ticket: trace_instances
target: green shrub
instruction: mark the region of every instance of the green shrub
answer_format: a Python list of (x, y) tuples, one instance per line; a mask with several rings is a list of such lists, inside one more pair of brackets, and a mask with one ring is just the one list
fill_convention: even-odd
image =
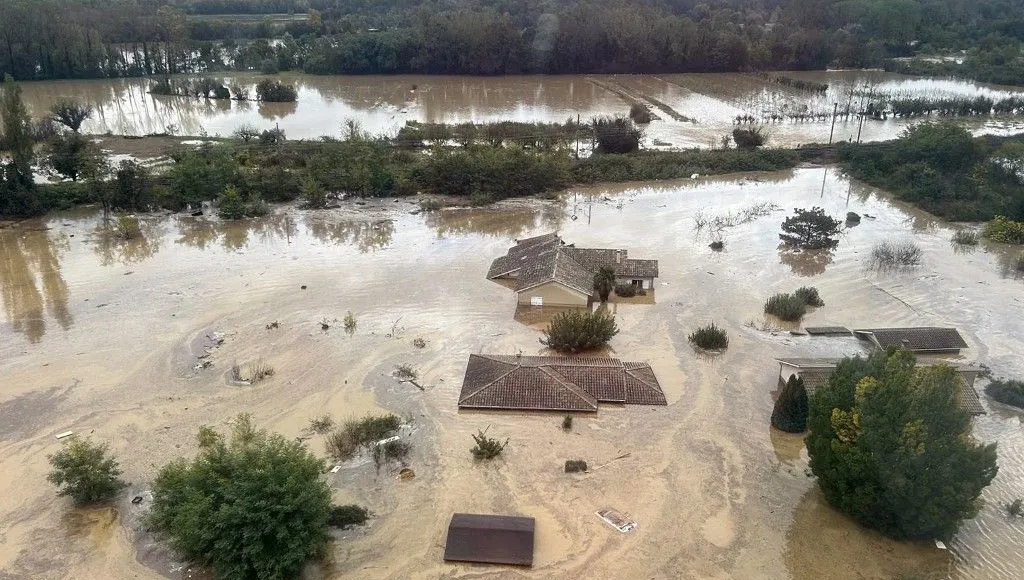
[(721, 240), (715, 240), (708, 245), (714, 251), (719, 252), (723, 250), (725, 246), (725, 242)]
[(616, 275), (614, 269), (606, 266), (601, 266), (593, 277), (593, 289), (598, 295), (602, 303), (607, 301), (613, 289), (617, 289), (616, 284)]
[(322, 551), (328, 539), (327, 522), (331, 505), (331, 490), (321, 475), (325, 469), (323, 462), (311, 454), (300, 441), (256, 429), (246, 414), (235, 419), (229, 441), (209, 429), (204, 430), (199, 455), (192, 460), (178, 459), (165, 466), (159, 472), (153, 486), (153, 503), (148, 522), (170, 540), (172, 547), (184, 557), (208, 564), (216, 578), (296, 578), (306, 563)]
[(331, 458), (337, 461), (342, 461), (350, 458), (361, 448), (367, 448), (381, 440), (388, 438), (398, 431), (401, 425), (401, 420), (393, 414), (378, 416), (368, 416), (358, 420), (348, 420), (339, 428), (329, 434), (325, 442), (327, 451)]
[(801, 287), (793, 293), (794, 296), (804, 302), (808, 307), (822, 307), (826, 304), (824, 302), (820, 297), (816, 287)]
[(268, 79), (264, 79), (259, 82), (256, 87), (256, 95), (258, 100), (266, 102), (293, 102), (297, 100), (297, 92), (294, 86), (284, 84), (280, 81)]
[(1008, 514), (1012, 517), (1019, 517), (1024, 514), (1024, 500), (1018, 498), (1005, 505)]
[(786, 218), (781, 226), (783, 233), (779, 237), (787, 244), (805, 249), (820, 249), (833, 247), (839, 243), (837, 237), (841, 231), (841, 222), (826, 214), (822, 208), (814, 206), (811, 210), (797, 208), (794, 215)]
[(733, 139), (738, 149), (742, 149), (751, 150), (764, 145), (766, 141), (767, 137), (762, 127), (757, 126), (748, 129), (740, 128), (735, 128), (732, 133)]
[(808, 406), (808, 397), (803, 379), (795, 375), (791, 375), (775, 403), (771, 417), (771, 425), (781, 431), (792, 433), (802, 433), (807, 429)]
[(625, 298), (635, 297), (638, 293), (638, 287), (631, 284), (618, 284), (614, 286), (614, 291), (617, 296)]
[(128, 485), (120, 479), (121, 471), (116, 460), (108, 455), (108, 444), (93, 444), (87, 439), (72, 436), (60, 451), (47, 457), (52, 468), (46, 479), (59, 488), (58, 495), (71, 497), (75, 505), (85, 505), (110, 499)]
[(595, 118), (591, 123), (597, 146), (596, 153), (614, 154), (633, 153), (639, 151), (644, 131), (628, 118), (620, 117)]
[(773, 315), (782, 320), (793, 322), (800, 320), (807, 310), (807, 305), (805, 301), (799, 297), (786, 293), (779, 293), (769, 298), (766, 302), (763, 310), (767, 314)]
[(567, 415), (563, 418), (562, 425), (563, 430), (571, 430), (573, 425), (573, 419), (572, 415)]
[(973, 246), (979, 244), (979, 238), (978, 233), (972, 230), (962, 229), (957, 229), (952, 236), (952, 242), (956, 244)]
[(470, 450), (475, 459), (480, 460), (490, 460), (500, 455), (509, 442), (508, 438), (503, 442), (497, 439), (488, 437), (485, 429), (472, 436), (474, 440), (475, 444)]
[(237, 189), (233, 186), (227, 186), (217, 201), (218, 209), (218, 214), (221, 219), (230, 220), (236, 220), (245, 217), (245, 205)]
[(602, 311), (592, 312), (585, 310), (575, 310), (554, 315), (549, 327), (544, 331), (545, 337), (540, 342), (561, 353), (574, 353), (604, 347), (618, 332), (614, 317)]
[(369, 516), (369, 511), (365, 508), (361, 506), (352, 504), (346, 505), (332, 505), (329, 511), (327, 521), (328, 526), (344, 529), (350, 526), (359, 525), (363, 525), (367, 520)]
[(334, 418), (329, 414), (325, 414), (310, 420), (309, 430), (316, 434), (325, 435), (330, 432), (334, 425)]
[(994, 380), (984, 388), (985, 393), (995, 400), (1001, 403), (1021, 408), (1024, 408), (1024, 382), (1015, 380), (1000, 380)]
[(411, 450), (411, 444), (405, 441), (399, 440), (394, 440), (381, 444), (372, 446), (371, 450), (371, 454), (378, 469), (383, 465), (387, 465), (392, 461), (402, 461), (408, 454)]
[(728, 336), (725, 330), (713, 323), (698, 328), (687, 337), (689, 341), (702, 349), (711, 350), (718, 350), (727, 349), (729, 342)]
[(566, 473), (586, 472), (588, 468), (587, 462), (583, 460), (565, 460), (564, 471)]
[(635, 103), (631, 105), (629, 112), (629, 116), (635, 123), (642, 124), (648, 124), (652, 121), (652, 117), (650, 109), (647, 105), (640, 103)]
[(1020, 221), (1014, 221), (1002, 216), (997, 215), (982, 228), (982, 236), (997, 242), (1012, 244), (1024, 244), (1024, 222)]

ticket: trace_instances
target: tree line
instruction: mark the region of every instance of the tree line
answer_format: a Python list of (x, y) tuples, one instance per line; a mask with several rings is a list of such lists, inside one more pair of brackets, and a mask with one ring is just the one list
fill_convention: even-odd
[[(888, 58), (923, 52), (977, 48), (998, 53), (1003, 76), (1021, 71), (1020, 43), (1024, 37), (1024, 0), (965, 3), (955, 0), (776, 0), (699, 3), (689, 0), (623, 0), (608, 3), (591, 0), (476, 0), (454, 3), (433, 0), (366, 2), (354, 0), (181, 0), (173, 3), (150, 0), (0, 0), (0, 72), (22, 79), (113, 77), (220, 70), (291, 69), (320, 74), (522, 74), (649, 73), (821, 69), (829, 66), (860, 67), (881, 65)], [(259, 16), (278, 12), (297, 14), (299, 18), (263, 19)]]

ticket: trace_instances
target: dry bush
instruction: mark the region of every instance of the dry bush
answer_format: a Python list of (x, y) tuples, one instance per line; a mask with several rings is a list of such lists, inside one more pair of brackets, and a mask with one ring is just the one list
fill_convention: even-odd
[(871, 267), (878, 269), (916, 266), (920, 264), (923, 253), (920, 247), (911, 241), (905, 241), (895, 242), (887, 240), (876, 244), (872, 250), (870, 260)]

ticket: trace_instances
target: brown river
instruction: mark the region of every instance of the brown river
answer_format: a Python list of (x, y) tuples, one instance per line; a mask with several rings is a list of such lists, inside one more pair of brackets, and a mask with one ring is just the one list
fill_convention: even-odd
[[(809, 475), (801, 439), (768, 428), (780, 356), (839, 356), (862, 351), (854, 339), (795, 336), (771, 326), (760, 311), (766, 296), (808, 284), (818, 286), (826, 305), (805, 317), (806, 325), (945, 325), (958, 327), (970, 345), (961, 362), (984, 363), (998, 375), (1024, 377), (1024, 282), (1007, 273), (1016, 249), (982, 246), (970, 252), (950, 245), (952, 226), (840, 176), (834, 168), (809, 167), (787, 172), (569, 190), (556, 201), (518, 200), (487, 207), (419, 213), (412, 200), (374, 200), (320, 212), (280, 206), (267, 218), (229, 223), (175, 215), (145, 216), (140, 239), (119, 242), (108, 237), (95, 210), (84, 209), (0, 228), (0, 579), (199, 578), (143, 530), (150, 482), (163, 463), (196, 452), (194, 433), (204, 423), (223, 429), (236, 413), (250, 412), (261, 426), (307, 439), (314, 453), (324, 454), (322, 438), (304, 432), (310, 419), (329, 411), (338, 419), (387, 410), (412, 421), (411, 481), (357, 460), (328, 476), (337, 502), (366, 504), (375, 515), (366, 527), (335, 534), (325, 564), (310, 567), (307, 578), (596, 578), (839, 579), (948, 578), (982, 580), (1016, 578), (1024, 567), (1024, 519), (1010, 519), (1002, 505), (1024, 494), (1024, 414), (983, 398), (988, 413), (973, 423), (977, 439), (998, 442), (999, 474), (983, 495), (985, 504), (945, 551), (928, 544), (897, 543), (865, 530), (826, 506)], [(491, 258), (503, 254), (514, 238), (553, 230), (583, 246), (628, 248), (631, 255), (661, 260), (653, 301), (611, 304), (622, 332), (611, 342), (615, 356), (651, 362), (667, 394), (669, 407), (604, 407), (563, 432), (558, 414), (458, 413), (456, 402), (469, 353), (539, 353), (543, 313), (517, 317), (513, 293), (483, 277)], [(530, 570), (448, 564), (441, 561), (447, 520), (456, 512), (527, 514), (537, 520), (536, 561)], [(54, 436), (68, 430), (111, 445), (131, 486), (112, 509), (75, 510), (46, 483), (47, 457), (62, 445)], [(693, 218), (737, 214), (763, 201), (785, 208), (821, 206), (837, 217), (852, 209), (866, 217), (829, 253), (794, 255), (777, 249), (783, 210), (722, 231), (726, 251), (714, 254)], [(873, 243), (885, 239), (913, 240), (925, 251), (922, 265), (905, 271), (869, 272), (865, 262)], [(685, 338), (692, 329), (711, 320), (726, 328), (732, 340), (726, 353), (712, 357), (695, 353)], [(511, 441), (501, 459), (474, 465), (470, 435), (483, 428)], [(261, 359), (277, 370), (271, 379), (250, 388), (228, 384), (227, 369)], [(629, 513), (640, 525), (626, 536), (601, 523), (593, 513), (606, 506)], [(417, 367), (424, 392), (390, 377), (399, 363)], [(570, 457), (587, 459), (591, 472), (567, 476), (561, 466)], [(347, 334), (339, 323), (348, 311), (358, 320), (355, 333)]]
[[(796, 89), (750, 74), (703, 74), (487, 77), (420, 76), (330, 76), (280, 75), (298, 88), (298, 101), (289, 104), (207, 100), (149, 95), (150, 79), (122, 79), (23, 83), (24, 98), (35, 116), (43, 115), (56, 100), (69, 97), (92, 104), (97, 113), (85, 123), (83, 131), (96, 134), (134, 135), (169, 133), (181, 136), (229, 136), (243, 124), (265, 129), (279, 127), (292, 139), (341, 135), (343, 122), (353, 120), (370, 133), (393, 135), (408, 121), (456, 123), (507, 120), (538, 122), (563, 122), (569, 118), (626, 114), (634, 101), (648, 105), (657, 118), (647, 127), (647, 148), (712, 147), (732, 132), (737, 115), (751, 115), (760, 119), (775, 114), (818, 114), (818, 120), (772, 122), (767, 125), (770, 146), (789, 146), (830, 140), (832, 111), (840, 111), (832, 139), (874, 141), (894, 138), (909, 122), (904, 120), (866, 120), (862, 127), (856, 117), (841, 114), (863, 106), (866, 94), (929, 98), (987, 96), (993, 98), (1021, 93), (1021, 89), (950, 80), (923, 79), (876, 71), (783, 72), (788, 77), (830, 85), (825, 93)], [(1004, 134), (1024, 131), (1024, 117), (975, 118), (967, 122), (976, 133)], [(246, 74), (217, 77), (227, 85), (254, 86), (262, 76)]]

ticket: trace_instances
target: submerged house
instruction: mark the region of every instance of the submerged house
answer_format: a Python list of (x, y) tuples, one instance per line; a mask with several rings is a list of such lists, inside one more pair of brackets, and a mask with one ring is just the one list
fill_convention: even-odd
[(621, 361), (617, 359), (592, 357), (556, 357), (505, 355), (475, 355), (470, 355), (458, 403), (460, 409), (517, 410), (575, 412), (597, 412), (599, 403), (650, 405), (667, 405), (667, 400), (653, 371), (647, 363)]
[(890, 348), (903, 348), (917, 354), (959, 354), (961, 350), (969, 347), (955, 328), (934, 327), (909, 327), (901, 328), (856, 329), (852, 332), (859, 339), (870, 343), (879, 350), (886, 350)]
[[(820, 387), (827, 384), (830, 377), (841, 359), (837, 358), (779, 358), (780, 369), (779, 378), (780, 388), (788, 380), (790, 376), (795, 375), (803, 379), (806, 390), (809, 396)], [(986, 414), (984, 408), (977, 393), (974, 388), (974, 384), (982, 369), (976, 367), (960, 365), (951, 365), (961, 379), (960, 384), (961, 390), (960, 405), (972, 415)], [(943, 361), (918, 360), (917, 366), (931, 366), (937, 364), (943, 364)]]
[(601, 267), (610, 267), (615, 271), (617, 284), (633, 285), (646, 290), (654, 290), (654, 281), (658, 276), (658, 260), (644, 260), (628, 258), (627, 250), (578, 248), (567, 244), (555, 232), (531, 238), (520, 240), (503, 255), (492, 262), (487, 275), (490, 280), (511, 280), (520, 304), (539, 306), (585, 307), (589, 305), (593, 295), (593, 276)]

